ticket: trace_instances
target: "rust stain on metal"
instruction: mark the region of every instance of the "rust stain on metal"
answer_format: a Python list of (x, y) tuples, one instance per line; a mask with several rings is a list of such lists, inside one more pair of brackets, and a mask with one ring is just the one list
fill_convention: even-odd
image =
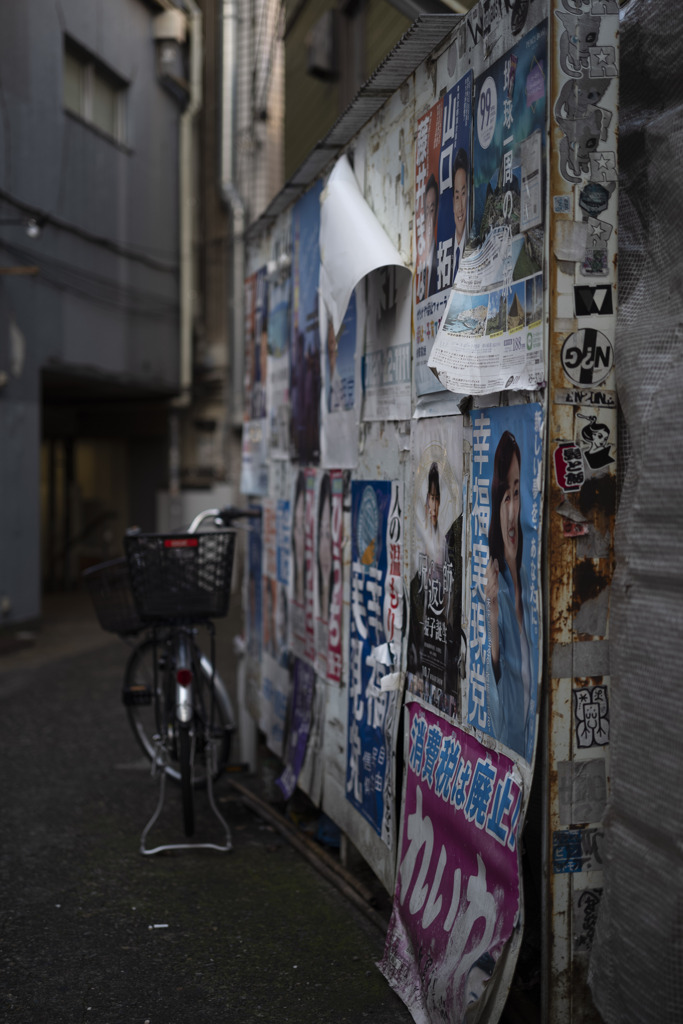
[(587, 677), (575, 677), (572, 686), (577, 689), (588, 688), (596, 686), (603, 686), (604, 676), (591, 676)]
[[(555, 358), (551, 357), (550, 369), (551, 369), (550, 383), (552, 388), (561, 389), (566, 387), (569, 382), (564, 372), (560, 357), (561, 348), (566, 336), (565, 332), (558, 334), (554, 342), (556, 353)], [(551, 436), (551, 440), (570, 440), (570, 437), (562, 438)]]
[[(555, 257), (557, 222), (566, 219), (562, 213), (549, 218), (548, 233), (549, 237), (548, 288), (549, 299), (548, 434), (547, 452), (549, 461), (547, 507), (555, 509), (570, 499), (557, 484), (553, 468), (554, 452), (558, 442), (574, 440), (575, 410), (568, 406), (562, 407), (554, 403), (555, 392), (569, 384), (562, 366), (561, 353), (564, 340), (571, 330), (572, 323), (556, 324), (561, 289), (562, 271)], [(553, 516), (547, 533), (548, 647), (550, 658), (556, 644), (571, 642), (573, 614), (573, 569), (576, 558), (576, 542), (564, 536), (564, 527), (551, 526), (561, 518)], [(546, 874), (549, 914), (546, 924), (548, 1005), (546, 1009), (551, 1018), (559, 1008), (571, 1006), (572, 962), (558, 969), (556, 949), (561, 963), (570, 906), (563, 897), (563, 882), (549, 869)], [(559, 781), (552, 736), (554, 720), (564, 712), (559, 680), (552, 679), (548, 660), (548, 708), (550, 727), (548, 738), (548, 777), (547, 812), (552, 820), (559, 810)], [(560, 173), (560, 147), (563, 137), (556, 120), (550, 115), (549, 186), (551, 208), (555, 197), (570, 195), (572, 191)], [(560, 66), (557, 18), (553, 17), (554, 4), (550, 4), (549, 49), (550, 97), (559, 97), (563, 81)], [(545, 865), (552, 865), (552, 829), (551, 825), (544, 857)]]
[(604, 510), (610, 513), (616, 508), (616, 477), (611, 475), (587, 480), (580, 491), (579, 504), (582, 512), (587, 513), (596, 510)]
[[(548, 553), (547, 557), (549, 616), (549, 635), (550, 647), (557, 642), (568, 642), (571, 628), (570, 596), (571, 592), (571, 572), (575, 554), (573, 544), (564, 538), (563, 527), (559, 527), (560, 517), (552, 519), (558, 526), (548, 529)], [(558, 441), (571, 439), (573, 429), (573, 411), (571, 407), (561, 407), (549, 402), (548, 453), (551, 467), (555, 447)], [(549, 362), (551, 395), (554, 389), (563, 387), (565, 382), (559, 357), (562, 341), (559, 336), (551, 336), (551, 350)], [(566, 494), (559, 488), (552, 467), (549, 472), (548, 507), (557, 509), (566, 501)], [(555, 285), (555, 275), (550, 273), (551, 287)]]
[(575, 614), (584, 602), (597, 597), (611, 581), (611, 573), (601, 571), (597, 568), (593, 559), (585, 559), (574, 565), (573, 580), (572, 610)]
[(558, 772), (556, 767), (551, 767), (548, 774), (549, 778), (549, 793), (551, 806), (558, 806), (559, 794), (559, 789)]
[[(582, 512), (589, 518), (597, 532), (602, 536), (613, 537), (615, 528), (617, 483), (615, 474), (586, 481), (580, 493), (579, 500), (579, 506)], [(614, 562), (615, 558), (613, 545), (610, 545), (608, 560), (608, 573), (610, 580), (614, 570)]]
[[(560, 591), (564, 589), (561, 583), (554, 583), (550, 596), (550, 635), (558, 638), (571, 629), (571, 615), (568, 609), (561, 607), (559, 597)], [(559, 639), (556, 641), (551, 640), (551, 644), (555, 642), (564, 642)]]

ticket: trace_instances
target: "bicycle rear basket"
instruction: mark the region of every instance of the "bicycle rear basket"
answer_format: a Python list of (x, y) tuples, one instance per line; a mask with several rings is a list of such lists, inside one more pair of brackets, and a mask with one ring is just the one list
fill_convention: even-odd
[(176, 619), (195, 621), (225, 616), (228, 610), (236, 533), (232, 528), (196, 534), (132, 534), (125, 537), (125, 545), (134, 597), (140, 616), (146, 621)]
[(91, 567), (85, 570), (82, 575), (93, 604), (101, 629), (119, 634), (135, 633), (143, 629), (143, 623), (139, 615), (134, 601), (127, 560), (124, 556)]

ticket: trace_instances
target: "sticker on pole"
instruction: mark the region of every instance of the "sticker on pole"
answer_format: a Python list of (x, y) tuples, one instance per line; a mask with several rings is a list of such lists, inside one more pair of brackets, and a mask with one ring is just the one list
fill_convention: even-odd
[(565, 339), (561, 352), (562, 367), (566, 375), (574, 384), (591, 387), (601, 384), (608, 376), (614, 365), (614, 356), (612, 344), (605, 334), (593, 328), (584, 328), (573, 333)]
[(565, 493), (572, 493), (580, 490), (584, 482), (585, 478), (581, 448), (573, 442), (562, 442), (556, 448), (553, 455), (556, 481), (560, 489)]

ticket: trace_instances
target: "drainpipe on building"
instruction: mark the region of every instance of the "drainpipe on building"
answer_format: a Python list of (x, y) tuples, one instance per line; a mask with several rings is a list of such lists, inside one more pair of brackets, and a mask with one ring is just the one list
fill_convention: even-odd
[(181, 433), (180, 428), (180, 412), (191, 405), (193, 369), (193, 327), (195, 315), (195, 283), (194, 246), (196, 208), (196, 191), (193, 156), (193, 138), (195, 118), (202, 106), (202, 77), (203, 65), (202, 42), (202, 14), (194, 0), (185, 0), (189, 29), (189, 95), (187, 105), (180, 116), (179, 135), (179, 314), (180, 321), (179, 358), (179, 395), (172, 400), (169, 421), (169, 478), (170, 516), (173, 526), (180, 526), (177, 520), (181, 517), (180, 500)]
[(230, 365), (229, 376), (226, 380), (226, 424), (231, 421), (233, 428), (242, 425), (244, 402), (243, 397), (244, 351), (243, 339), (244, 311), (243, 291), (244, 285), (246, 206), (236, 186), (237, 169), (236, 164), (237, 99), (239, 0), (222, 0), (222, 68), (220, 176), (222, 198), (231, 212), (232, 224), (232, 278), (230, 286)]
[(193, 0), (184, 0), (188, 11), (190, 33), (189, 42), (189, 83), (190, 89), (188, 103), (180, 118), (179, 142), (179, 182), (180, 204), (179, 215), (180, 239), (180, 402), (184, 407), (190, 404), (193, 370), (193, 327), (195, 311), (195, 295), (194, 232), (196, 213), (196, 190), (193, 155), (193, 136), (195, 119), (202, 105), (202, 74), (203, 66), (202, 43), (202, 13)]

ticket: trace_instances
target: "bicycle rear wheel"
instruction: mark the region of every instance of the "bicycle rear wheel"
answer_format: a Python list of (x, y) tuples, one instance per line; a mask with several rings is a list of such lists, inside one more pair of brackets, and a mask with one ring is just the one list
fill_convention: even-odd
[[(155, 694), (154, 658), (163, 659), (165, 655), (165, 646), (162, 640), (156, 644), (148, 637), (134, 649), (128, 661), (124, 679), (124, 691), (141, 693), (146, 691), (151, 697), (149, 704), (133, 704), (126, 707), (129, 723), (137, 741), (146, 757), (151, 761), (154, 756), (153, 737), (157, 730), (155, 701), (163, 702), (164, 668), (159, 668), (156, 674), (157, 693)], [(232, 734), (235, 728), (235, 718), (230, 698), (224, 683), (216, 671), (214, 675), (214, 726), (220, 737), (216, 754), (216, 763), (213, 775), (214, 782), (223, 773), (229, 760)], [(196, 689), (198, 693), (206, 692), (210, 697), (211, 663), (207, 657), (197, 649), (199, 665), (197, 671), (200, 677), (201, 686)], [(206, 780), (204, 758), (196, 758), (193, 788), (205, 788)], [(176, 763), (167, 765), (165, 769), (167, 776), (177, 783), (181, 781), (180, 765)]]
[(194, 833), (194, 803), (193, 780), (193, 737), (191, 736), (189, 724), (178, 724), (178, 753), (180, 769), (184, 832), (187, 837), (191, 837)]

